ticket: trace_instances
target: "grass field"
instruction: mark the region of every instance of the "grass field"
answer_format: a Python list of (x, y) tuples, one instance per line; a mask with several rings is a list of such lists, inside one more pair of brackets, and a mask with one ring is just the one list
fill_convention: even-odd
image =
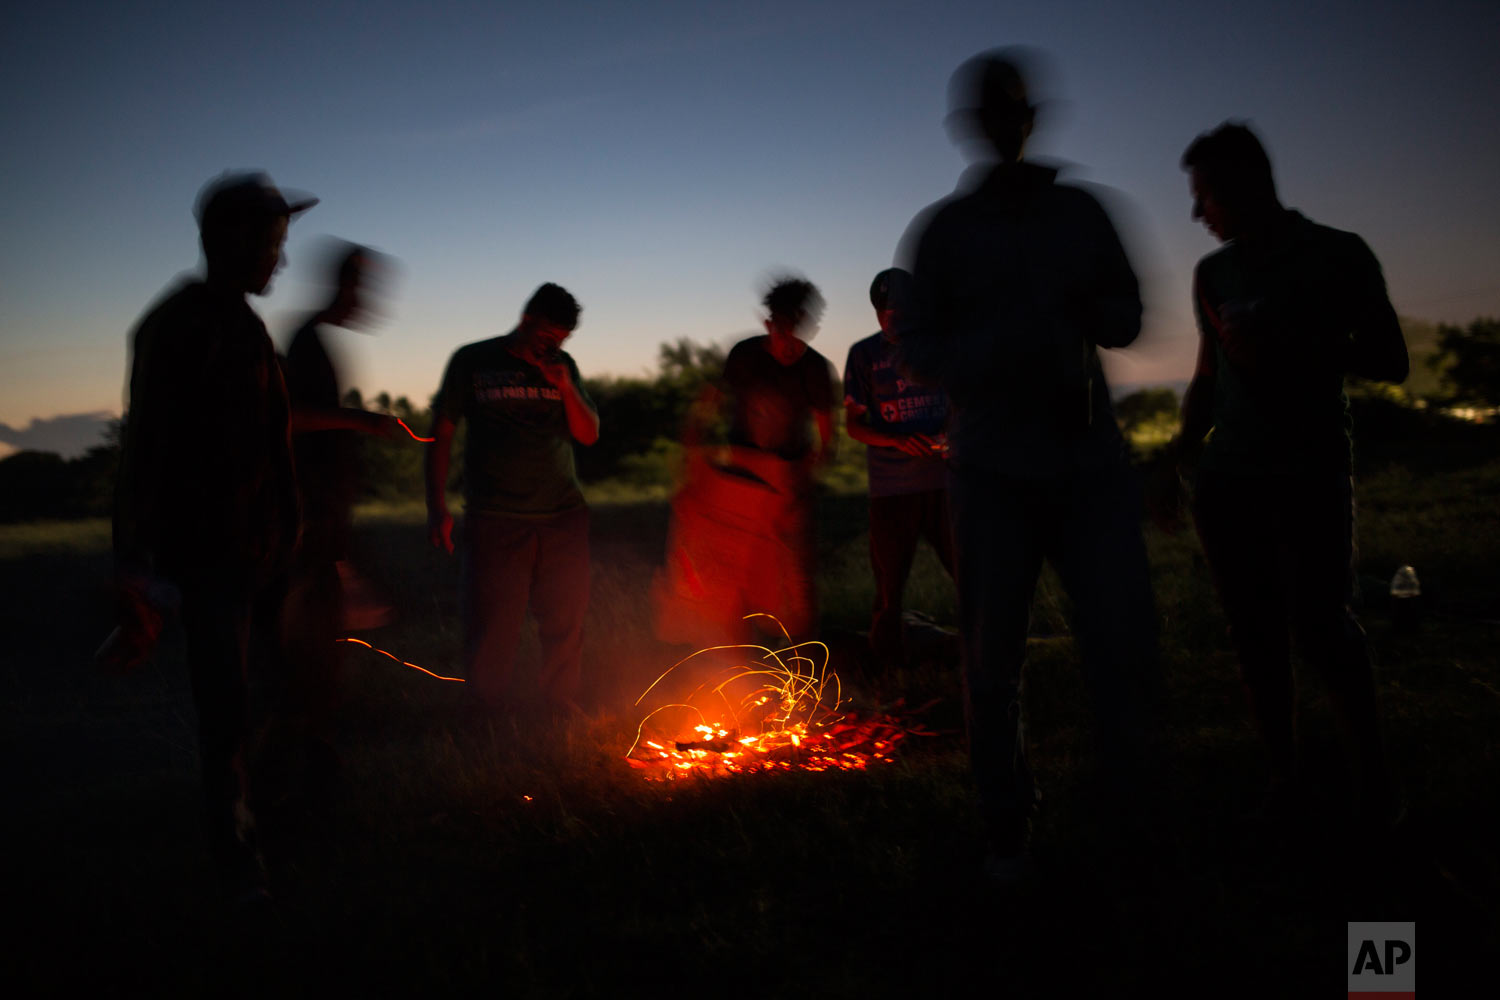
[[(940, 701), (923, 720), (940, 735), (906, 740), (897, 763), (855, 773), (797, 773), (651, 784), (622, 762), (637, 720), (629, 701), (684, 651), (653, 640), (646, 587), (662, 553), (668, 514), (661, 498), (593, 497), (593, 584), (584, 665), (596, 703), (588, 719), (564, 726), (475, 718), (462, 691), (351, 646), (339, 788), (316, 808), (266, 815), (263, 829), (277, 903), (275, 922), (242, 926), (220, 904), (199, 830), (192, 709), (178, 636), (170, 635), (156, 663), (125, 679), (93, 673), (88, 657), (109, 626), (107, 526), (93, 522), (0, 527), (8, 841), (9, 968), (22, 993), (301, 995), (374, 988), (397, 996), (495, 989), (505, 996), (603, 996), (625, 988), (658, 996), (927, 996), (979, 990), (1008, 996), (1341, 992), (1347, 920), (1415, 920), (1421, 925), (1423, 992), (1495, 960), (1500, 889), (1500, 578), (1500, 465), (1491, 435), (1444, 450), (1418, 443), (1369, 463), (1358, 488), (1367, 626), (1377, 660), (1391, 756), (1412, 813), (1396, 845), (1372, 858), (1341, 841), (1340, 756), (1331, 716), (1315, 678), (1301, 687), (1303, 752), (1321, 789), (1312, 835), (1292, 847), (1248, 838), (1236, 821), (1256, 804), (1263, 778), (1217, 606), (1194, 538), (1148, 531), (1169, 688), (1157, 819), (1173, 846), (1150, 866), (1116, 848), (1120, 824), (1089, 792), (1088, 722), (1063, 599), (1049, 576), (1038, 596), (1029, 668), (1029, 722), (1045, 800), (1034, 843), (1043, 879), (1019, 893), (990, 890), (979, 877), (982, 850), (962, 745), (958, 677), (950, 643), (932, 642), (922, 662), (896, 677), (869, 677), (855, 654), (871, 600), (862, 496), (825, 495), (820, 508), (823, 631), (859, 706)], [(395, 506), (365, 509), (357, 526), (367, 574), (389, 590), (400, 619), (366, 638), (442, 674), (460, 670), (455, 562), (426, 548), (419, 508)], [(1435, 612), (1415, 634), (1393, 631), (1378, 598), (1399, 564), (1416, 565)], [(952, 586), (924, 551), (906, 602), (947, 624), (955, 621)], [(528, 635), (522, 665), (537, 655)]]

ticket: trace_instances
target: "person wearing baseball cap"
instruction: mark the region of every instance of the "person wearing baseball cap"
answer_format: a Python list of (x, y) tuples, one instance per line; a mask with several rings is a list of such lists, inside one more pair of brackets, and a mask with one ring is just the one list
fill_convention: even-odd
[[(131, 359), (114, 522), (115, 560), (122, 593), (157, 595), (150, 601), (122, 601), (130, 609), (152, 608), (156, 621), (126, 620), (120, 631), (150, 634), (159, 628), (163, 605), (179, 604), (198, 722), (209, 847), (231, 897), (241, 903), (268, 899), (247, 800), (247, 678), (252, 617), (276, 577), (285, 571), (298, 538), (300, 518), (290, 445), (288, 396), (267, 329), (245, 297), (264, 294), (281, 263), (288, 222), (316, 201), (304, 196), (287, 197), (262, 173), (224, 173), (204, 186), (195, 205), (204, 260), (202, 276), (187, 276), (147, 311), (130, 336)], [(107, 665), (134, 667), (150, 655), (152, 643), (135, 641), (100, 650)]]
[(287, 225), (292, 218), (317, 204), (318, 199), (298, 192), (282, 193), (266, 174), (258, 172), (226, 172), (211, 180), (200, 192), (195, 208), (210, 283), (245, 284), (244, 292), (263, 295), (280, 263), (281, 243), (275, 243), (273, 256), (272, 237), (279, 232), (280, 240), (284, 241)]
[(872, 656), (886, 671), (905, 663), (902, 621), (902, 596), (919, 540), (926, 538), (951, 578), (954, 572), (952, 533), (949, 519), (945, 461), (948, 402), (942, 390), (913, 381), (897, 369), (895, 333), (900, 304), (909, 295), (910, 273), (893, 267), (875, 275), (869, 294), (881, 330), (851, 345), (844, 370), (846, 426), (851, 437), (865, 444), (869, 480), (870, 556), (877, 589), (869, 639)]

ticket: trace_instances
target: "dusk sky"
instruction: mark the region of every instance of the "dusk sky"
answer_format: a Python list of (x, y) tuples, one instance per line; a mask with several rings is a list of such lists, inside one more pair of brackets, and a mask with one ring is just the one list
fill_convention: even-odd
[(865, 291), (918, 209), (951, 191), (965, 163), (942, 129), (947, 78), (960, 61), (985, 48), (1022, 43), (1046, 50), (1057, 69), (1029, 155), (1068, 165), (1065, 177), (1105, 187), (1146, 289), (1149, 344), (1112, 372), (1118, 382), (1185, 379), (1194, 351), (1188, 288), (1194, 262), (1216, 244), (1192, 219), (1180, 154), (1192, 137), (1228, 118), (1249, 119), (1268, 144), (1284, 202), (1320, 222), (1361, 233), (1383, 263), (1394, 306), (1404, 315), (1456, 323), (1500, 313), (1500, 72), (1500, 4), (1493, 3), (952, 3), (400, 3), (369, 1), (332, 4), (9, 4), (0, 22), (0, 222), (0, 421), (12, 449), (34, 419), (121, 409), (128, 328), (162, 289), (199, 260), (192, 204), (203, 182), (227, 168), (263, 168), (279, 183), (323, 199), (293, 225), (285, 267), (267, 298), (253, 300), (279, 344), (312, 297), (317, 241), (332, 235), (373, 245), (402, 261), (385, 320), (370, 339), (351, 336), (349, 383), (426, 403), (454, 347), (510, 330), (527, 295), (544, 280), (562, 283), (584, 304), (581, 326), (567, 346), (587, 376), (653, 370), (659, 343), (683, 337), (726, 344), (759, 327), (758, 287), (771, 272), (794, 269), (821, 286), (829, 307), (814, 346), (841, 369), (849, 344), (876, 329)]

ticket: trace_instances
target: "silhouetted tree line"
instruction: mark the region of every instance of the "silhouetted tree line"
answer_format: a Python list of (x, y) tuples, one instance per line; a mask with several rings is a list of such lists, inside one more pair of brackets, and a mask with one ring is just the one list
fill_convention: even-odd
[(103, 441), (78, 458), (66, 460), (56, 453), (24, 450), (0, 460), (0, 523), (49, 518), (105, 517), (111, 513), (114, 485), (118, 467), (121, 420), (110, 422)]
[[(726, 353), (719, 347), (684, 340), (661, 346), (655, 376), (587, 378), (584, 386), (597, 405), (605, 432), (593, 447), (577, 449), (578, 472), (585, 483), (617, 478), (639, 485), (670, 482), (680, 448), (678, 439), (685, 414), (707, 379), (718, 376)], [(120, 421), (113, 421), (104, 440), (79, 458), (67, 460), (51, 452), (21, 451), (0, 461), (0, 521), (109, 516), (118, 464)], [(385, 440), (362, 434), (351, 441), (359, 453), (364, 498), (374, 500), (419, 499), (423, 494), (423, 447), (410, 439)], [(424, 434), (431, 422), (431, 401), (420, 408), (405, 396), (394, 398), (384, 391), (367, 400), (356, 387), (345, 394), (343, 404), (398, 415), (416, 434)], [(457, 431), (452, 489), (461, 488), (464, 422)]]
[[(681, 454), (680, 433), (687, 412), (706, 382), (723, 370), (724, 349), (683, 339), (660, 345), (655, 375), (585, 378), (584, 386), (598, 407), (604, 431), (596, 445), (576, 450), (579, 476), (586, 483), (615, 479), (638, 486), (670, 484)], [(0, 461), (0, 522), (109, 516), (118, 460), (120, 421), (113, 421), (103, 441), (78, 458), (67, 460), (51, 452), (21, 451)], [(1465, 327), (1439, 325), (1437, 350), (1425, 364), (1442, 375), (1443, 392), (1434, 402), (1472, 406), (1500, 406), (1500, 319), (1480, 318)], [(415, 442), (360, 435), (355, 440), (363, 467), (363, 497), (373, 500), (416, 500), (423, 495), (423, 451)], [(1377, 448), (1379, 440), (1427, 433), (1439, 416), (1414, 413), (1399, 393), (1363, 389), (1350, 394), (1363, 441)], [(1127, 396), (1116, 403), (1116, 414), (1126, 432), (1175, 421), (1180, 400), (1172, 389), (1150, 388)], [(383, 392), (366, 401), (358, 389), (350, 389), (343, 403), (399, 416), (420, 435), (431, 423), (431, 403), (419, 408), (404, 396), (394, 398)], [(862, 470), (861, 447), (847, 440), (833, 478), (843, 482)], [(464, 424), (459, 425), (451, 487), (461, 489)]]
[(1442, 373), (1445, 393), (1451, 403), (1474, 406), (1500, 406), (1500, 319), (1480, 318), (1470, 323), (1467, 328), (1445, 325), (1438, 327), (1439, 349), (1427, 362), (1431, 368)]

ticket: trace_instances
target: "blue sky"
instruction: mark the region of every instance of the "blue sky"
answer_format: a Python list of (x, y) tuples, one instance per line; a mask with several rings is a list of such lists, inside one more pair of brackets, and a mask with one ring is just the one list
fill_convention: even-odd
[(0, 23), (0, 225), (0, 425), (120, 407), (128, 327), (171, 279), (198, 261), (191, 205), (202, 183), (225, 168), (263, 167), (280, 183), (323, 198), (292, 230), (287, 265), (268, 298), (253, 300), (278, 339), (311, 300), (316, 241), (330, 234), (375, 245), (403, 262), (378, 336), (350, 340), (353, 384), (425, 401), (455, 346), (509, 330), (524, 299), (541, 281), (560, 281), (584, 303), (583, 324), (568, 346), (585, 374), (635, 374), (653, 367), (658, 343), (680, 337), (727, 343), (757, 327), (756, 288), (775, 269), (794, 268), (819, 283), (830, 305), (815, 346), (840, 367), (850, 343), (875, 329), (865, 290), (917, 210), (951, 190), (964, 162), (941, 129), (947, 77), (962, 59), (991, 46), (1026, 43), (1048, 51), (1058, 70), (1032, 154), (1069, 164), (1069, 177), (1107, 187), (1147, 290), (1150, 342), (1115, 372), (1119, 380), (1168, 380), (1185, 376), (1194, 350), (1187, 290), (1194, 261), (1214, 244), (1192, 220), (1178, 156), (1194, 135), (1230, 117), (1251, 119), (1269, 145), (1284, 200), (1321, 222), (1361, 233), (1382, 260), (1398, 311), (1453, 322), (1500, 313), (1499, 78), (1500, 6), (1490, 3), (868, 3), (403, 4), (54, 4), (26, 12), (10, 4)]

